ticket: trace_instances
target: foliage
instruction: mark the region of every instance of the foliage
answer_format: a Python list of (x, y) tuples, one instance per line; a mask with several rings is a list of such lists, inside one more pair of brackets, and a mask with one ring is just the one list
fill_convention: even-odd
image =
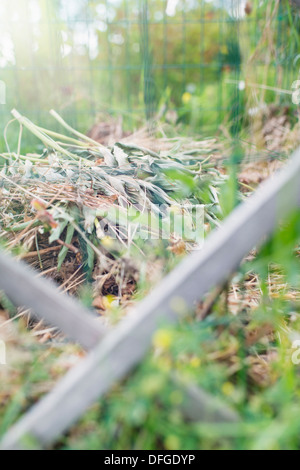
[[(120, 237), (122, 225), (112, 223), (110, 209), (118, 206), (122, 214), (141, 227), (146, 225), (142, 208), (164, 203), (166, 210), (175, 213), (186, 203), (205, 205), (206, 231), (219, 224), (253, 188), (238, 175), (246, 146), (253, 137), (256, 151), (264, 144), (262, 128), (269, 116), (268, 105), (275, 107), (275, 128), (282, 112), (294, 126), (296, 106), (291, 104), (290, 87), (297, 74), (300, 15), (289, 0), (253, 1), (242, 19), (229, 9), (227, 2), (179, 2), (173, 16), (166, 14), (162, 0), (148, 2), (149, 12), (136, 1), (130, 0), (106, 6), (107, 2), (81, 2), (79, 8), (63, 0), (26, 2), (22, 0), (11, 0), (16, 18), (1, 11), (7, 27), (0, 32), (1, 50), (1, 79), (17, 85), (8, 87), (8, 103), (37, 117), (37, 126), (14, 110), (14, 118), (21, 126), (9, 125), (5, 132), (1, 157), (1, 243), (22, 257), (35, 256), (35, 266), (42, 271), (57, 270), (55, 280), (113, 324), (122, 318), (129, 304), (143, 298), (155, 282), (176, 264), (193, 244), (194, 240), (169, 239), (162, 243), (132, 243), (129, 230), (124, 240)], [(266, 242), (251, 253), (227, 284), (212, 292), (175, 327), (163, 324), (153, 338), (152, 351), (131, 376), (116, 386), (97, 404), (55, 446), (60, 449), (141, 449), (158, 450), (221, 449), (299, 449), (299, 339), (300, 313), (299, 256), (300, 216), (298, 212), (291, 215)], [(0, 314), (9, 330), (14, 370), (1, 371), (0, 436), (83, 355), (79, 348), (52, 340), (47, 330), (22, 318), (3, 294)], [(155, 136), (157, 145), (165, 145), (162, 151), (153, 151), (146, 145), (125, 142), (105, 147), (73, 129), (55, 112), (57, 126), (52, 132), (43, 117), (48, 107), (55, 107), (70, 117), (72, 126), (84, 131), (93, 123), (98, 110), (104, 108), (126, 117), (128, 127), (136, 125), (145, 110), (149, 119), (156, 114), (165, 121), (180, 122), (185, 130), (213, 129), (221, 125), (235, 137), (228, 144), (230, 156), (226, 168), (220, 165), (215, 140), (195, 141), (178, 137), (177, 128), (173, 129), (174, 137), (167, 140), (164, 127)], [(188, 384), (194, 384), (240, 415), (240, 422), (223, 424), (196, 420), (184, 412)], [(165, 212), (157, 211), (158, 229), (166, 226)], [(39, 343), (30, 335), (28, 328), (41, 339)], [(31, 130), (32, 140), (23, 134), (24, 129)], [(2, 119), (6, 122), (6, 109), (2, 108)], [(180, 387), (174, 376), (182, 379)], [(61, 133), (62, 127), (72, 134)], [(27, 9), (35, 3), (39, 8)], [(46, 259), (40, 254), (46, 249)]]
[[(256, 83), (260, 86), (269, 85), (289, 90), (297, 74), (293, 64), (297, 54), (299, 17), (291, 8), (288, 1), (280, 2), (280, 9), (277, 0), (266, 2), (253, 1), (251, 14), (237, 18), (228, 3), (179, 1), (173, 15), (166, 9), (166, 0), (148, 1), (148, 10), (141, 10), (140, 2), (136, 0), (113, 2), (90, 2), (35, 0), (11, 0), (9, 9), (2, 6), (1, 15), (4, 25), (0, 33), (0, 79), (7, 83), (7, 105), (1, 107), (1, 121), (4, 128), (10, 109), (16, 107), (40, 124), (49, 125), (48, 112), (50, 108), (57, 109), (75, 127), (86, 132), (95, 121), (99, 112), (105, 110), (117, 114), (123, 114), (125, 125), (131, 128), (143, 119), (145, 108), (148, 117), (153, 116), (162, 105), (177, 112), (178, 119), (206, 132), (216, 129), (226, 116), (230, 121), (242, 118), (247, 123), (247, 115), (243, 112), (245, 105), (257, 108), (257, 102), (274, 102), (274, 92), (253, 88), (239, 90), (238, 84), (242, 80)], [(37, 142), (28, 138), (28, 148), (23, 147), (24, 152)], [(16, 142), (16, 136), (9, 131), (10, 143)], [(190, 93), (190, 101), (183, 98), (186, 93)], [(165, 102), (167, 88), (171, 91)], [(272, 18), (265, 29), (271, 11)], [(290, 98), (283, 94), (282, 102)]]
[[(296, 356), (292, 346), (299, 324), (299, 260), (294, 249), (299, 243), (299, 213), (292, 215), (289, 221), (279, 229), (260, 251), (255, 260), (246, 262), (233, 280), (235, 295), (231, 289), (221, 296), (206, 319), (199, 321), (201, 308), (175, 328), (167, 326), (159, 331), (153, 338), (153, 352), (128, 381), (114, 389), (106, 399), (101, 401), (61, 443), (61, 447), (87, 449), (100, 448), (116, 450), (124, 449), (173, 450), (217, 449), (260, 450), (299, 449), (299, 364), (292, 361)], [(176, 386), (172, 380), (173, 373), (183, 374), (188, 383), (196, 384), (239, 412), (241, 417), (241, 423), (216, 424), (208, 422), (194, 422), (186, 419), (183, 412), (184, 391)], [(283, 245), (287, 247), (284, 256), (282, 252)]]

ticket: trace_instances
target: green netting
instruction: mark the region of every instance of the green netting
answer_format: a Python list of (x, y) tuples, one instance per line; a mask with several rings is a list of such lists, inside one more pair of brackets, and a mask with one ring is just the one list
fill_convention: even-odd
[[(214, 132), (223, 121), (232, 122), (231, 131), (238, 132), (245, 114), (245, 104), (254, 95), (253, 88), (247, 97), (243, 85), (243, 79), (290, 90), (292, 81), (297, 78), (294, 63), (299, 43), (297, 12), (291, 10), (288, 2), (275, 0), (246, 2), (241, 0), (104, 0), (0, 0), (0, 79), (7, 84), (7, 104), (0, 106), (1, 128), (8, 121), (11, 108), (15, 108), (43, 126), (51, 125), (48, 110), (54, 108), (75, 127), (84, 132), (97, 121), (100, 111), (123, 116), (125, 127), (132, 128), (147, 119), (152, 119), (160, 110), (170, 110), (177, 120), (191, 125), (201, 133)], [(265, 100), (274, 101), (274, 90), (263, 90)], [(290, 95), (284, 93), (279, 95), (282, 101), (290, 99)], [(254, 54), (250, 67), (245, 66)]]

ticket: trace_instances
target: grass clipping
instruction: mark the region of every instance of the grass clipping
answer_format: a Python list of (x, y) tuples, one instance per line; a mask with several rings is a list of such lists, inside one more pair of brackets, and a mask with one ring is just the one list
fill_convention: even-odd
[[(203, 206), (205, 225), (216, 226), (220, 215), (218, 193), (225, 179), (211, 160), (212, 153), (219, 151), (216, 140), (194, 141), (178, 138), (167, 138), (162, 129), (153, 146), (159, 151), (154, 151), (144, 146), (147, 141), (146, 133), (140, 132), (108, 148), (71, 128), (56, 112), (51, 111), (52, 115), (66, 131), (65, 135), (38, 127), (14, 109), (12, 115), (20, 127), (19, 149), (15, 152), (9, 151), (1, 155), (0, 190), (1, 205), (0, 238), (6, 246), (35, 267), (44, 272), (48, 271), (61, 285), (73, 277), (70, 292), (87, 280), (97, 280), (97, 294), (112, 295), (120, 301), (123, 295), (132, 293), (140, 279), (142, 267), (158, 258), (170, 260), (184, 254), (199, 243), (193, 211), (185, 208)], [(20, 151), (22, 135), (24, 128), (40, 140), (44, 148), (40, 154), (22, 155)], [(177, 233), (173, 215), (179, 214), (188, 228), (188, 235)], [(147, 223), (151, 213), (151, 224)]]

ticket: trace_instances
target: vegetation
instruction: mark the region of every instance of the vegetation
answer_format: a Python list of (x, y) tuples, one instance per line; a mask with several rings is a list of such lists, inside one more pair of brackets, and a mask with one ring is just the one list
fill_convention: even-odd
[[(248, 1), (244, 12), (233, 12), (227, 2), (179, 2), (173, 12), (165, 8), (166, 1), (141, 2), (94, 2), (36, 1), (11, 0), (15, 14), (0, 10), (5, 26), (1, 31), (0, 78), (7, 82), (7, 106), (0, 108), (4, 136), (0, 151), (0, 248), (9, 250), (96, 312), (99, 318), (112, 327), (199, 243), (198, 232), (191, 230), (183, 235), (168, 225), (169, 216), (183, 215), (188, 227), (194, 228), (196, 220), (186, 206), (204, 205), (203, 238), (207, 237), (238, 204), (251, 195), (262, 181), (279, 169), (299, 142), (298, 106), (292, 102), (291, 87), (298, 74), (299, 12), (291, 1)], [(300, 296), (299, 261), (300, 215), (297, 211), (281, 224), (269, 240), (252, 251), (225, 285), (215, 287), (175, 328), (163, 323), (153, 338), (151, 351), (129, 378), (118, 384), (54, 445), (54, 449), (169, 450), (218, 449), (299, 449), (299, 358)], [(7, 342), (9, 367), (0, 367), (0, 437), (70, 369), (86, 354), (77, 346), (67, 343), (60, 332), (31, 318), (27, 311), (16, 309), (2, 292), (0, 300), (0, 338)], [(222, 424), (198, 420), (185, 412), (187, 386), (198, 386), (237, 414), (239, 421)], [(146, 210), (154, 212), (154, 224), (149, 229), (145, 215)], [(128, 132), (143, 122), (146, 114), (148, 124), (132, 134)], [(152, 236), (154, 231), (168, 234), (162, 240)], [(123, 122), (110, 118), (122, 114)], [(135, 238), (136, 231), (145, 236)], [(12, 119), (7, 112), (13, 107)]]
[[(33, 0), (12, 0), (10, 8), (1, 10), (3, 25), (0, 34), (0, 77), (7, 85), (7, 106), (1, 106), (1, 122), (5, 127), (11, 109), (16, 108), (31, 119), (48, 127), (52, 126), (48, 116), (49, 109), (56, 109), (73, 127), (85, 132), (94, 124), (100, 112), (106, 111), (116, 116), (122, 114), (126, 129), (140, 124), (146, 114), (153, 117), (157, 111), (164, 112), (166, 119), (191, 124), (193, 132), (215, 132), (222, 120), (243, 119), (247, 125), (250, 118), (246, 111), (259, 109), (266, 103), (277, 101), (290, 107), (292, 115), (296, 111), (287, 92), (297, 77), (299, 11), (292, 9), (288, 0), (266, 2), (252, 1), (246, 14), (240, 9), (240, 17), (232, 10), (231, 2), (178, 2), (175, 11), (166, 10), (166, 0), (151, 1), (141, 10), (139, 1), (92, 2)], [(29, 146), (23, 150), (30, 151), (37, 141), (27, 136)], [(264, 89), (264, 85), (284, 91), (280, 94)], [(10, 144), (16, 144), (15, 133), (9, 132)], [(6, 150), (2, 141), (2, 151)], [(238, 86), (243, 81), (247, 84)]]

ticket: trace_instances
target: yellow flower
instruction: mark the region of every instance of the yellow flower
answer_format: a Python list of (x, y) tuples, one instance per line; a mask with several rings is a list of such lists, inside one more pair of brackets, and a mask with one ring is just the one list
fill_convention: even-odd
[(190, 365), (194, 368), (199, 368), (201, 364), (201, 360), (197, 357), (193, 357), (190, 361)]
[(106, 310), (108, 310), (118, 305), (118, 300), (113, 295), (103, 296), (103, 304)]
[(189, 92), (185, 92), (182, 97), (182, 101), (186, 106), (191, 100), (192, 96)]
[(227, 382), (223, 384), (222, 389), (223, 394), (227, 396), (232, 396), (234, 392), (234, 386), (229, 382)]
[(103, 239), (102, 237), (101, 244), (108, 250), (112, 249), (114, 246), (114, 242), (112, 238), (108, 236), (105, 236)]
[(153, 343), (155, 347), (164, 350), (168, 350), (170, 347), (172, 343), (172, 335), (170, 331), (164, 330), (160, 330), (155, 333), (155, 334), (153, 338)]

